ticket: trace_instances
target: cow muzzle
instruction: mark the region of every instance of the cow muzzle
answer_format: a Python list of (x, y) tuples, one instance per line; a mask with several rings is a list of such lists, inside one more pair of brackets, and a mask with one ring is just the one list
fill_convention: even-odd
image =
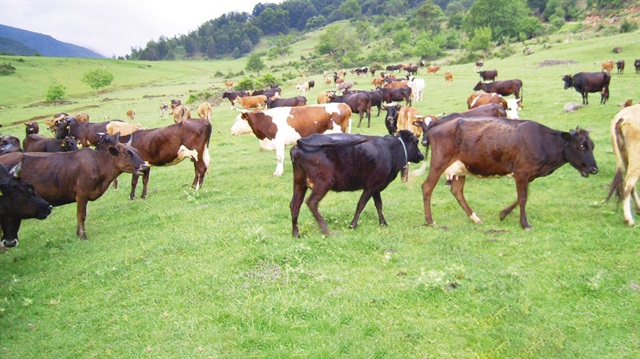
[(139, 175), (143, 175), (143, 173), (151, 166), (146, 162), (142, 164), (141, 164), (136, 171), (136, 174)]
[(13, 238), (15, 239), (1, 239), (3, 240), (1, 242), (3, 246), (8, 248), (15, 247), (19, 244), (19, 242), (18, 238)]
[(598, 169), (598, 168), (594, 166), (592, 167), (587, 167), (587, 169), (580, 172), (583, 177), (588, 177), (590, 173), (594, 175), (597, 174), (599, 170)]

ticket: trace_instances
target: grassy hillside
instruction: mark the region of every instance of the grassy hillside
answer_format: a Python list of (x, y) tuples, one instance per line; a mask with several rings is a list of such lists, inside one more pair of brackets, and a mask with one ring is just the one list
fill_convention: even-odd
[[(332, 234), (323, 238), (309, 210), (303, 206), (300, 217), (301, 239), (292, 239), (289, 208), (293, 185), (287, 152), (283, 177), (274, 179), (275, 153), (259, 150), (256, 138), (249, 135), (234, 137), (228, 131), (237, 115), (226, 102), (214, 107), (210, 170), (200, 191), (190, 189), (194, 169), (189, 162), (152, 169), (148, 199), (128, 201), (129, 175), (120, 176), (120, 188), (89, 204), (86, 226), (89, 240), (75, 238), (76, 206), (56, 207), (49, 219), (23, 221), (20, 246), (0, 255), (0, 356), (8, 358), (44, 357), (274, 357), (441, 358), (445, 357), (554, 358), (631, 358), (640, 356), (640, 302), (639, 227), (625, 228), (619, 204), (603, 202), (615, 165), (607, 128), (624, 99), (640, 102), (640, 76), (633, 71), (633, 60), (640, 57), (639, 32), (608, 37), (574, 36), (572, 43), (554, 42), (549, 50), (533, 44), (534, 54), (486, 61), (485, 68), (499, 69), (499, 79), (520, 78), (524, 83), (524, 117), (561, 130), (590, 126), (600, 173), (584, 179), (569, 165), (531, 183), (527, 211), (533, 231), (521, 231), (516, 213), (500, 222), (497, 213), (516, 197), (513, 179), (467, 179), (466, 199), (485, 224), (472, 224), (442, 181), (434, 192), (433, 211), (438, 227), (425, 227), (420, 188), (424, 176), (406, 184), (396, 180), (382, 194), (388, 227), (379, 227), (373, 204), (367, 206), (355, 231), (348, 228), (360, 193), (330, 193), (319, 205)], [(24, 122), (34, 118), (43, 123), (56, 112), (88, 112), (93, 120), (124, 118), (127, 109), (135, 109), (138, 121), (149, 128), (173, 124), (169, 116), (161, 117), (157, 106), (174, 98), (187, 99), (189, 94), (207, 91), (220, 95), (224, 78), (215, 75), (240, 72), (246, 60), (198, 62), (147, 62), (63, 59), (1, 56), (0, 62), (12, 62), (17, 74), (0, 78), (0, 121), (2, 132), (24, 138)], [(444, 67), (437, 75), (418, 74), (428, 82), (423, 101), (414, 104), (424, 115), (462, 110), (478, 78), (471, 64)], [(591, 105), (572, 114), (562, 112), (566, 102), (581, 102), (578, 92), (563, 89), (563, 74), (599, 70), (601, 60), (625, 58), (626, 74), (612, 76), (610, 103), (599, 106), (599, 94), (590, 95)], [(97, 94), (79, 81), (83, 72), (104, 66), (116, 76), (112, 86)], [(53, 82), (67, 86), (69, 105), (41, 106), (45, 90)], [(353, 128), (354, 133), (385, 135), (384, 120), (373, 112), (371, 127)], [(307, 96), (311, 104), (325, 87), (319, 73), (297, 81), (316, 79), (316, 86)], [(281, 85), (285, 98), (297, 95), (293, 81)], [(359, 89), (369, 89), (371, 77), (351, 78)], [(539, 66), (545, 60), (573, 61), (570, 65)], [(444, 70), (454, 73), (453, 86), (444, 86)], [(613, 46), (623, 46), (622, 54), (611, 53)], [(280, 63), (266, 63), (285, 72)]]

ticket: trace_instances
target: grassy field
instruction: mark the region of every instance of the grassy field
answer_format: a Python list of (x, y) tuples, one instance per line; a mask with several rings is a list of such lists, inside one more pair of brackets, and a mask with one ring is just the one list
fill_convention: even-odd
[[(513, 179), (467, 179), (466, 198), (485, 224), (472, 224), (442, 181), (434, 192), (433, 211), (438, 227), (425, 227), (419, 177), (406, 184), (397, 179), (382, 195), (389, 227), (379, 227), (373, 204), (367, 206), (355, 231), (348, 228), (360, 193), (330, 193), (319, 205), (332, 234), (324, 238), (305, 205), (300, 214), (301, 239), (291, 238), (289, 203), (292, 193), (292, 174), (287, 151), (284, 176), (274, 179), (275, 153), (259, 150), (257, 139), (249, 135), (234, 137), (228, 132), (237, 114), (227, 102), (214, 107), (210, 170), (200, 191), (192, 191), (193, 167), (190, 162), (152, 169), (148, 199), (128, 201), (129, 175), (120, 176), (120, 189), (110, 190), (88, 206), (87, 242), (75, 237), (76, 206), (56, 207), (49, 219), (23, 221), (20, 246), (0, 255), (0, 358), (154, 357), (255, 358), (309, 357), (314, 358), (638, 358), (640, 350), (640, 231), (623, 225), (620, 205), (603, 202), (616, 165), (607, 127), (624, 100), (640, 101), (640, 76), (633, 71), (633, 60), (640, 57), (640, 32), (607, 37), (575, 36), (572, 43), (554, 42), (549, 50), (533, 44), (534, 54), (488, 60), (484, 67), (499, 69), (499, 79), (520, 78), (524, 83), (524, 108), (520, 116), (563, 130), (591, 127), (600, 174), (584, 179), (569, 165), (531, 183), (527, 211), (533, 231), (521, 231), (516, 213), (499, 222), (498, 212), (516, 198)], [(2, 133), (24, 137), (24, 122), (36, 118), (44, 128), (44, 120), (59, 112), (88, 112), (93, 122), (124, 117), (127, 109), (135, 109), (137, 121), (150, 128), (172, 124), (172, 118), (160, 116), (159, 103), (205, 91), (221, 95), (224, 78), (215, 75), (241, 72), (246, 60), (153, 62), (17, 57), (0, 56), (18, 69), (15, 75), (0, 77), (0, 121)], [(419, 73), (428, 82), (423, 101), (414, 104), (424, 115), (462, 110), (478, 78), (471, 64), (444, 67), (436, 76)], [(599, 94), (590, 95), (591, 105), (574, 113), (563, 113), (566, 102), (581, 102), (578, 92), (563, 89), (563, 74), (600, 70), (600, 61), (626, 59), (626, 74), (612, 77), (610, 103), (599, 106)], [(115, 75), (114, 84), (98, 94), (80, 82), (81, 73), (102, 66)], [(50, 83), (65, 85), (70, 103), (51, 107), (40, 104)], [(354, 133), (385, 135), (384, 120), (373, 113), (371, 128), (353, 128)], [(307, 95), (310, 104), (325, 87), (320, 74), (313, 74), (317, 86)], [(281, 85), (285, 98), (296, 95), (295, 80)], [(370, 89), (369, 78), (351, 78), (359, 89)], [(453, 86), (444, 86), (444, 70), (454, 73)], [(559, 60), (573, 63), (540, 67), (544, 60)], [(623, 46), (622, 54), (611, 53), (613, 46)]]

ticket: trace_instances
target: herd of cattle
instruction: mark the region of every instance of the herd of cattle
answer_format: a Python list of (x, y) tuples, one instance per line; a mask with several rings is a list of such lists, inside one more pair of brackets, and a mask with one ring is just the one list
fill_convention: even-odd
[[(360, 214), (372, 196), (382, 226), (387, 224), (382, 212), (381, 192), (401, 173), (406, 180), (409, 162), (418, 163), (425, 159), (419, 147), (420, 136), (427, 155), (431, 149), (429, 171), (422, 187), (425, 222), (434, 225), (431, 208), (431, 194), (443, 173), (453, 195), (473, 222), (482, 222), (466, 202), (463, 192), (466, 176), (490, 177), (509, 176), (515, 178), (517, 199), (499, 214), (502, 220), (519, 205), (521, 228), (530, 229), (525, 210), (528, 194), (528, 184), (536, 178), (546, 176), (568, 162), (584, 177), (598, 172), (589, 131), (579, 128), (566, 132), (555, 130), (536, 122), (518, 119), (518, 109), (522, 109), (523, 83), (518, 79), (497, 81), (498, 70), (483, 70), (484, 63), (476, 62), (476, 69), (481, 79), (467, 100), (467, 111), (438, 115), (421, 115), (411, 102), (421, 101), (426, 82), (414, 76), (420, 66), (390, 66), (371, 82), (376, 88), (372, 90), (356, 90), (345, 80), (346, 70), (325, 77), (335, 84), (336, 90), (320, 92), (316, 104), (307, 105), (306, 92), (316, 84), (312, 80), (295, 86), (303, 95), (283, 99), (279, 85), (257, 91), (234, 91), (230, 82), (222, 95), (239, 114), (231, 129), (233, 135), (253, 132), (263, 149), (275, 150), (277, 162), (274, 177), (284, 173), (285, 146), (291, 146), (294, 188), (290, 206), (293, 236), (299, 236), (298, 217), (307, 189), (312, 189), (307, 204), (324, 235), (328, 233), (327, 225), (318, 210), (318, 204), (329, 191), (363, 191), (350, 227), (356, 228)], [(210, 103), (198, 107), (199, 118), (191, 118), (189, 109), (176, 100), (170, 104), (175, 123), (165, 127), (150, 129), (122, 121), (90, 122), (87, 115), (58, 114), (46, 124), (55, 137), (40, 136), (38, 122), (27, 123), (24, 141), (12, 136), (0, 137), (0, 220), (2, 227), (2, 244), (9, 248), (18, 244), (18, 231), (22, 219), (48, 217), (52, 207), (77, 202), (77, 236), (87, 239), (85, 224), (87, 203), (99, 199), (122, 172), (133, 174), (130, 198), (134, 198), (139, 175), (143, 176), (142, 198), (146, 198), (150, 167), (176, 164), (189, 157), (194, 164), (195, 175), (192, 187), (198, 190), (209, 168), (209, 143), (212, 131)], [(621, 109), (611, 122), (611, 136), (617, 163), (616, 173), (608, 197), (615, 193), (622, 199), (625, 224), (634, 226), (631, 197), (640, 213), (636, 183), (640, 175), (640, 104)], [(588, 103), (588, 92), (600, 92), (602, 105), (608, 100), (611, 75), (603, 66), (603, 72), (564, 75), (565, 89), (572, 87), (582, 95), (584, 105)], [(369, 128), (372, 106), (387, 112), (384, 121), (388, 136), (370, 136), (351, 134), (352, 114), (359, 114), (358, 128), (366, 115)], [(358, 67), (350, 73), (362, 76), (376, 71)], [(126, 114), (132, 122), (136, 113), (131, 110)], [(435, 74), (440, 68), (433, 66), (426, 72)], [(160, 106), (163, 116), (170, 106), (164, 104)], [(396, 76), (393, 71), (406, 71), (406, 76)], [(640, 72), (640, 60), (635, 61), (636, 70)], [(447, 82), (454, 77), (448, 71)]]

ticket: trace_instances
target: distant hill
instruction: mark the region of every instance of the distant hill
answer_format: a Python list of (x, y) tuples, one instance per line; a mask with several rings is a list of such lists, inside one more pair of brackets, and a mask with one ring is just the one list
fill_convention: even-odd
[(27, 56), (38, 54), (42, 56), (55, 57), (69, 57), (92, 58), (104, 58), (106, 57), (86, 48), (79, 46), (59, 41), (50, 36), (16, 28), (4, 25), (0, 25), (0, 53), (4, 54), (23, 55)]

